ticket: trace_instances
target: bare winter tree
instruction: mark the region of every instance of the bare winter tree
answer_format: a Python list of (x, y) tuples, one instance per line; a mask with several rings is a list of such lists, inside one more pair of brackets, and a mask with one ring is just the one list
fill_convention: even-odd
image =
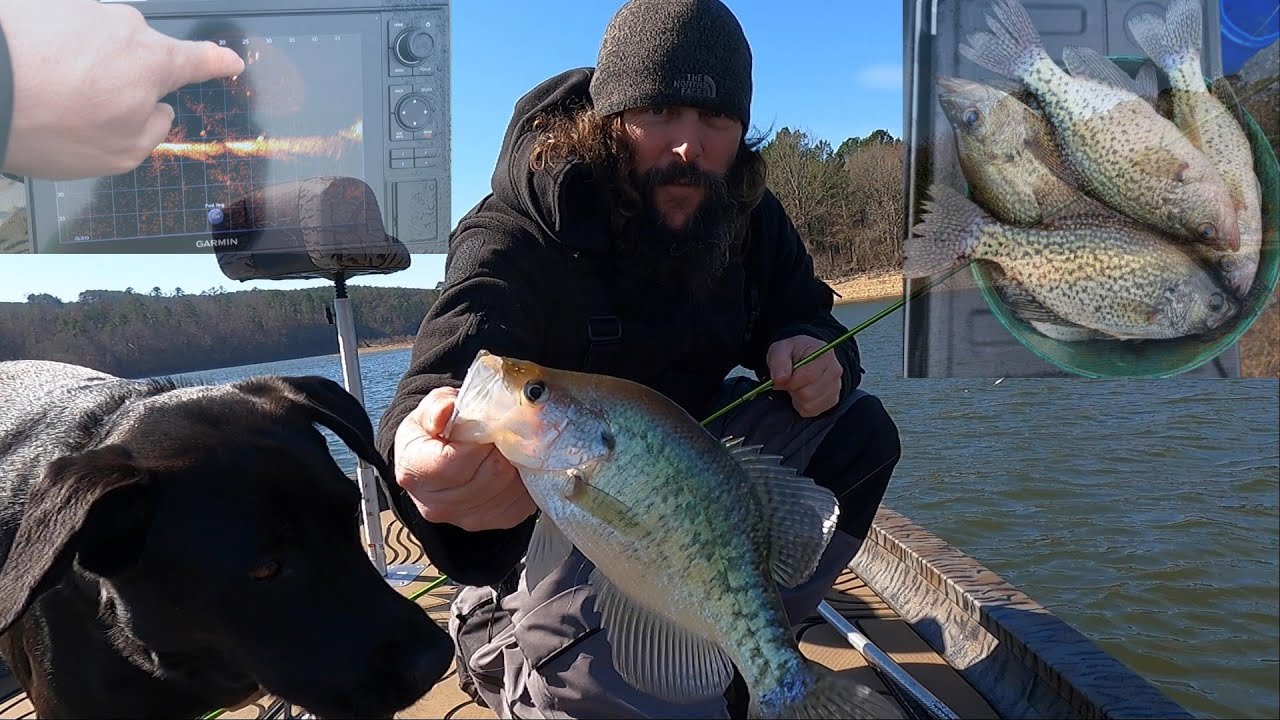
[(848, 138), (835, 152), (826, 140), (815, 140), (805, 132), (783, 128), (761, 149), (769, 165), (769, 187), (786, 209), (814, 259), (817, 272), (829, 281), (858, 273), (894, 271), (900, 267), (900, 238), (903, 213), (902, 144), (885, 130), (877, 130), (864, 138)]

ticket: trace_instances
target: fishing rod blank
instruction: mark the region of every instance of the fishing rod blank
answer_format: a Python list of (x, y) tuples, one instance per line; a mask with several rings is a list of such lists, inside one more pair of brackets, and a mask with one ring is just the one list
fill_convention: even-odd
[(846, 641), (865, 657), (872, 666), (886, 676), (924, 710), (932, 720), (959, 720), (959, 716), (866, 637), (850, 622), (836, 611), (826, 600), (822, 600), (818, 607), (820, 613), (827, 622), (844, 635)]

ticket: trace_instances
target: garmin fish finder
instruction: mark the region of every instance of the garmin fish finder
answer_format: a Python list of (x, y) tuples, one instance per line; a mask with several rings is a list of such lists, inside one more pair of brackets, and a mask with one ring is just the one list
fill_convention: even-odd
[[(245, 235), (266, 226), (297, 222), (298, 213), (230, 212), (243, 199), (315, 178), (355, 180), (368, 185), (384, 230), (414, 253), (444, 252), (450, 227), (450, 0), (148, 0), (131, 2), (155, 29), (180, 39), (212, 41), (235, 50), (247, 63), (243, 74), (180, 89), (164, 99), (177, 112), (170, 134), (137, 169), (115, 176), (65, 182), (28, 179), (28, 236), (32, 253), (202, 253), (235, 248)], [(236, 227), (231, 217), (252, 217), (255, 227)]]

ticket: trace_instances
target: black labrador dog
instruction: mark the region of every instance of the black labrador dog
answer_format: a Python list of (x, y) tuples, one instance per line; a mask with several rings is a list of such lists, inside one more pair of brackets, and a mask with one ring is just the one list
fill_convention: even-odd
[(388, 470), (375, 448), (370, 420), (361, 405), (340, 385), (322, 377), (260, 377), (224, 385), (191, 387), (164, 380), (124, 380), (73, 365), (37, 361), (0, 362), (0, 650), (41, 717), (192, 717), (239, 704), (264, 690), (323, 717), (387, 717), (415, 703), (441, 679), (453, 658), (452, 641), (418, 606), (389, 587), (366, 556), (359, 528), (359, 490), (334, 461), (318, 425), (326, 427), (380, 473), (384, 492), (398, 500), (397, 514), (408, 511), (403, 498), (387, 491)]

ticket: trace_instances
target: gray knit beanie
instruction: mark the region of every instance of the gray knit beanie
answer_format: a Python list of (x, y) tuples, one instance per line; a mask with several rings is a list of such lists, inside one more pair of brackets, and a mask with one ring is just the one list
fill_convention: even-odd
[(748, 126), (752, 91), (752, 54), (739, 22), (721, 0), (630, 0), (618, 10), (605, 31), (590, 91), (595, 109), (605, 115), (651, 105), (676, 105), (698, 107), (735, 116)]

